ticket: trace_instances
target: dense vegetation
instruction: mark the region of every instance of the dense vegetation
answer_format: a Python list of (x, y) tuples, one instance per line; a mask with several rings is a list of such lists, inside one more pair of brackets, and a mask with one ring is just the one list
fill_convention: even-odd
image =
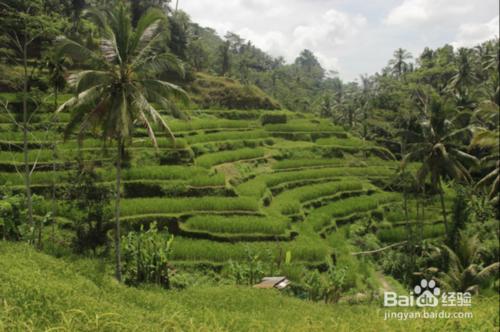
[[(499, 249), (499, 43), (497, 38), (472, 48), (425, 49), (414, 63), (409, 52), (399, 48), (382, 72), (347, 84), (323, 69), (312, 52), (305, 49), (291, 65), (275, 59), (233, 33), (220, 38), (212, 29), (201, 27), (181, 11), (173, 10), (169, 1), (36, 1), (9, 0), (0, 2), (0, 274), (0, 330), (72, 330), (253, 330), (498, 330)], [(472, 292), (474, 320), (384, 321), (380, 303), (385, 290), (406, 294), (423, 277), (435, 279), (443, 290)], [(284, 292), (251, 289), (263, 276), (284, 275), (293, 282)]]

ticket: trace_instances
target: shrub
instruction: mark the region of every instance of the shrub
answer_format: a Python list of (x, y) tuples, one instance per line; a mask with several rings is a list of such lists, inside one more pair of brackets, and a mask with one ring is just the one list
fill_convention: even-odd
[(74, 173), (70, 173), (67, 182), (68, 184), (64, 191), (64, 196), (71, 215), (74, 222), (74, 228), (76, 235), (73, 241), (73, 247), (77, 253), (81, 253), (91, 249), (95, 252), (98, 247), (106, 243), (105, 223), (110, 220), (111, 216), (110, 201), (112, 193), (108, 186), (98, 186), (100, 180), (99, 176), (92, 167), (85, 167), (80, 163), (78, 168)]
[(212, 76), (207, 74), (197, 73), (196, 79), (188, 90), (192, 99), (195, 103), (203, 108), (216, 108), (239, 109), (280, 109), (281, 107), (277, 101), (270, 97), (255, 85), (243, 85), (237, 81), (229, 78)]
[(0, 238), (4, 240), (20, 240), (22, 237), (22, 220), (25, 219), (26, 209), (24, 206), (25, 200), (24, 195), (18, 194), (14, 194), (7, 190), (0, 187), (0, 227), (1, 233)]
[(169, 267), (172, 244), (174, 237), (170, 237), (166, 234), (157, 231), (156, 223), (152, 223), (147, 231), (141, 228), (140, 232), (129, 232), (121, 241), (123, 257), (123, 267), (124, 281), (129, 284), (136, 285), (142, 283), (153, 283), (158, 284), (168, 289), (170, 288)]
[(262, 125), (273, 124), (283, 124), (287, 123), (287, 115), (283, 113), (265, 113), (261, 115), (260, 120), (260, 121)]

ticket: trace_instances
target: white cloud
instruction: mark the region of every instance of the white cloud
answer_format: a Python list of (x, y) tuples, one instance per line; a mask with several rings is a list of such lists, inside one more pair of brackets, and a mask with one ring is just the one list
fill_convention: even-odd
[(360, 15), (351, 15), (338, 11), (334, 9), (330, 9), (318, 20), (307, 25), (300, 25), (295, 28), (293, 34), (294, 42), (299, 44), (305, 48), (309, 48), (313, 49), (322, 46), (325, 42), (331, 47), (339, 46), (345, 43), (347, 39), (354, 37), (366, 23), (366, 18)]
[(474, 46), (482, 42), (499, 36), (499, 28), (500, 22), (498, 14), (496, 17), (489, 21), (485, 23), (465, 23), (460, 25), (456, 40), (451, 44), (455, 47), (469, 47)]
[(339, 70), (339, 60), (334, 53), (336, 49), (358, 34), (367, 23), (366, 18), (361, 15), (352, 15), (332, 9), (330, 9), (314, 20), (312, 19), (295, 26), (291, 26), (291, 31), (289, 34), (279, 30), (270, 30), (262, 33), (248, 27), (241, 28), (234, 31), (242, 37), (251, 41), (258, 47), (274, 56), (284, 56), (288, 62), (293, 62), (302, 50), (307, 48), (314, 51), (320, 62), (327, 70)]
[(467, 14), (474, 10), (475, 2), (468, 0), (404, 0), (402, 4), (392, 9), (383, 22), (389, 25), (409, 25), (435, 21), (443, 19), (453, 19), (454, 16), (459, 16)]

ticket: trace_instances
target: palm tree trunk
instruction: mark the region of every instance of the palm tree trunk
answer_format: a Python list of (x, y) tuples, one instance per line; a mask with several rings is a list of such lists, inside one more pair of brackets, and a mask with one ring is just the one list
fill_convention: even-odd
[(28, 82), (28, 73), (27, 54), (26, 33), (25, 36), (25, 40), (23, 50), (23, 67), (24, 71), (23, 94), (22, 102), (23, 112), (23, 138), (24, 170), (26, 197), (26, 201), (28, 212), (28, 225), (33, 228), (33, 209), (32, 204), (31, 181), (31, 174), (28, 156), (29, 152), (28, 141), (28, 108), (27, 104)]
[(407, 189), (405, 185), (404, 190), (404, 196), (403, 194), (404, 202), (404, 210), (406, 225), (408, 246), (410, 246), (410, 244), (412, 237), (411, 227), (409, 218), (408, 205), (408, 198)]
[(421, 223), (420, 228), (421, 238), (423, 241), (424, 237), (425, 217), (425, 210), (426, 200), (425, 191), (424, 194), (423, 200), (421, 206)]
[(115, 258), (116, 262), (115, 274), (118, 281), (122, 282), (121, 265), (121, 261), (120, 226), (120, 203), (121, 181), (122, 151), (123, 143), (121, 137), (117, 143), (117, 152), (116, 175), (116, 189), (115, 212)]
[(54, 143), (52, 146), (52, 156), (53, 160), (52, 167), (52, 190), (51, 196), (52, 203), (51, 201), (52, 217), (52, 238), (55, 238), (55, 234), (56, 214), (56, 162), (56, 146)]
[[(52, 146), (52, 156), (53, 160), (52, 165), (52, 170), (53, 174), (52, 179), (52, 191), (51, 195), (52, 205), (52, 236), (53, 240), (55, 238), (56, 210), (56, 156), (57, 158), (56, 151), (56, 147), (55, 142)], [(54, 92), (55, 96), (54, 101), (54, 110), (57, 110), (58, 102), (58, 88), (56, 87)], [(54, 123), (56, 120), (58, 119), (54, 119)]]
[(443, 190), (441, 180), (439, 183), (439, 192), (441, 204), (442, 211), (443, 215), (443, 219), (445, 227), (445, 232), (447, 237), (449, 235), (449, 231), (447, 217), (447, 213), (444, 198), (444, 192)]

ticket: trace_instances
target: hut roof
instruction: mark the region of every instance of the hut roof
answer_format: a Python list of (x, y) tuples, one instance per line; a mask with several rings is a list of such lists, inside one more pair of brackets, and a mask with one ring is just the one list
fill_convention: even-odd
[(261, 288), (265, 289), (272, 288), (282, 289), (286, 287), (290, 284), (290, 282), (286, 277), (282, 276), (278, 277), (264, 277), (259, 284), (254, 285), (255, 288)]

